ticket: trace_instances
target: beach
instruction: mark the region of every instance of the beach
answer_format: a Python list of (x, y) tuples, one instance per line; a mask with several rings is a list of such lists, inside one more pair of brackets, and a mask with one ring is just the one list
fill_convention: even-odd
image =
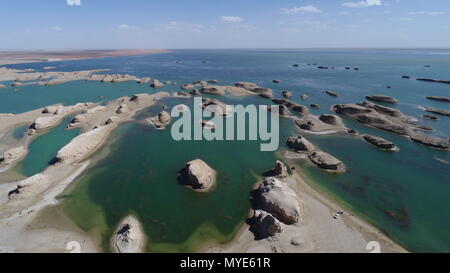
[[(338, 219), (333, 218), (337, 211), (341, 211), (342, 207), (307, 184), (301, 176), (296, 173), (285, 182), (289, 183), (302, 200), (305, 208), (305, 214), (303, 217), (303, 223), (293, 227), (288, 227), (277, 237), (256, 241), (246, 225), (244, 225), (234, 240), (225, 246), (207, 248), (206, 252), (233, 253), (352, 253), (369, 253), (373, 251), (379, 251), (379, 253), (403, 253), (408, 252), (383, 234), (383, 233), (351, 213), (347, 211)], [(380, 249), (372, 249), (371, 242), (379, 245)]]

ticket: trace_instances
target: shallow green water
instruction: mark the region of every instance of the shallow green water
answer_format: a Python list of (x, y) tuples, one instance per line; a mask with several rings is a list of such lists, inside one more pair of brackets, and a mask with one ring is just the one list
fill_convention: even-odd
[[(149, 237), (148, 250), (159, 252), (178, 252), (193, 251), (206, 242), (211, 241), (222, 243), (229, 241), (245, 219), (249, 208), (249, 195), (252, 187), (258, 180), (263, 172), (273, 167), (275, 161), (274, 152), (260, 152), (258, 141), (173, 141), (169, 129), (162, 131), (156, 131), (145, 125), (128, 123), (121, 126), (116, 133), (116, 140), (110, 147), (111, 153), (97, 164), (78, 182), (75, 188), (67, 193), (68, 197), (64, 205), (66, 212), (74, 218), (80, 226), (87, 230), (100, 227), (103, 238), (103, 248), (108, 251), (108, 243), (113, 231), (120, 219), (130, 213), (135, 214), (142, 222)], [(177, 172), (189, 161), (198, 158), (202, 159), (218, 172), (217, 187), (209, 193), (195, 193), (177, 183)], [(156, 106), (148, 112), (140, 115), (145, 116), (161, 108)]]
[[(16, 171), (26, 176), (31, 176), (40, 172), (47, 168), (51, 161), (56, 155), (58, 151), (68, 143), (72, 139), (79, 134), (80, 129), (64, 130), (72, 118), (73, 117), (68, 117), (61, 122), (58, 126), (39, 136), (30, 143), (29, 148), (29, 152), (25, 158), (15, 167)], [(20, 132), (19, 127), (17, 132)]]

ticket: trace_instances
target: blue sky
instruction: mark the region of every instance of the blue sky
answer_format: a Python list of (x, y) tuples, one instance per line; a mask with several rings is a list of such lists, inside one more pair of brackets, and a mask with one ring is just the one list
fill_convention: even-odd
[(104, 48), (255, 48), (366, 47), (450, 47), (450, 0), (246, 0), (48, 0), (0, 0), (0, 50), (21, 49), (81, 49)]

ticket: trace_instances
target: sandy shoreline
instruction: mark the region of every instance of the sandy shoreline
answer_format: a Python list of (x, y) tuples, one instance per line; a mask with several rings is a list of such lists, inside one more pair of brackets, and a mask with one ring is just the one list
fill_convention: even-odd
[(140, 55), (149, 54), (157, 54), (170, 52), (168, 50), (158, 49), (131, 49), (127, 50), (88, 50), (66, 51), (6, 51), (0, 52), (0, 65), (12, 64), (31, 63), (39, 62), (60, 61), (75, 60), (99, 58)]
[[(84, 104), (88, 109), (78, 115), (79, 119), (71, 128), (79, 127), (83, 129), (80, 134), (58, 152), (56, 164), (50, 165), (42, 172), (23, 180), (0, 183), (0, 228), (7, 236), (0, 237), (0, 252), (63, 252), (67, 251), (65, 243), (70, 238), (80, 243), (83, 252), (100, 252), (97, 239), (79, 230), (74, 224), (73, 231), (58, 228), (48, 229), (46, 224), (41, 224), (40, 230), (28, 230), (32, 223), (43, 223), (38, 218), (43, 208), (57, 204), (56, 197), (64, 191), (72, 181), (76, 179), (89, 165), (89, 161), (84, 162), (88, 157), (102, 147), (109, 135), (120, 123), (128, 121), (139, 111), (153, 105), (156, 101), (172, 95), (166, 92), (162, 92), (151, 95), (147, 94), (136, 95), (131, 98), (125, 97), (112, 101), (108, 105), (100, 107), (93, 104)], [(2, 133), (14, 127), (14, 120), (18, 124), (26, 121), (31, 122), (43, 114), (42, 108), (17, 116), (22, 118), (15, 119), (16, 115), (8, 115), (3, 117), (5, 122), (0, 129)], [(52, 126), (59, 124), (66, 115), (61, 115), (58, 120)], [(119, 106), (123, 111), (118, 112)]]
[[(333, 219), (333, 215), (343, 208), (338, 203), (314, 188), (310, 185), (307, 177), (298, 170), (298, 165), (290, 177), (283, 179), (298, 195), (303, 204), (305, 212), (302, 223), (291, 226), (283, 225), (283, 232), (273, 237), (256, 241), (248, 225), (244, 223), (232, 241), (224, 245), (211, 244), (200, 251), (210, 252), (239, 253), (369, 253), (373, 250), (369, 246), (369, 242), (375, 242), (379, 244), (381, 253), (401, 253), (408, 252), (377, 229), (347, 210), (339, 219)], [(293, 245), (292, 240), (299, 241), (300, 245)]]

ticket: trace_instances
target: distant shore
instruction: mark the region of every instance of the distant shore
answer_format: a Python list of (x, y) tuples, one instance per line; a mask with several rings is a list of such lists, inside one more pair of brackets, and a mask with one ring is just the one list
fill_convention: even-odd
[(169, 52), (168, 50), (160, 49), (126, 49), (122, 50), (85, 50), (63, 51), (0, 51), (0, 65), (26, 63), (43, 62), (60, 61), (75, 60), (99, 58), (140, 55), (147, 54), (156, 54)]

